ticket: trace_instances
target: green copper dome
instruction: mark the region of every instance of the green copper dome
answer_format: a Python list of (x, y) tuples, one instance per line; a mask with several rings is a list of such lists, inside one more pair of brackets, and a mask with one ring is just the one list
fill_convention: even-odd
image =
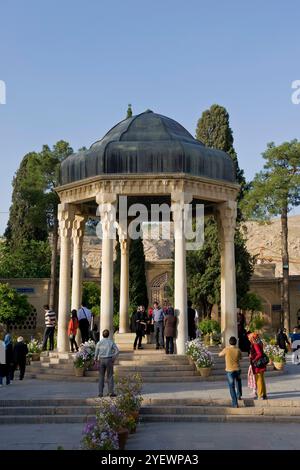
[(195, 139), (186, 129), (177, 122), (165, 116), (148, 111), (122, 121), (112, 128), (101, 140), (97, 141), (87, 150), (70, 155), (61, 163), (61, 184), (63, 185), (99, 175), (154, 174), (169, 174), (184, 173), (188, 175), (199, 176), (231, 182), (235, 182), (235, 175), (233, 163), (231, 157), (222, 151), (208, 148), (203, 144)]

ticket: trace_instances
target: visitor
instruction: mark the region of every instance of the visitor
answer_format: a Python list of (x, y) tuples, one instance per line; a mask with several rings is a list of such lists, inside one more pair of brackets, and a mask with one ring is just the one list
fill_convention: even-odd
[(153, 313), (152, 315), (154, 328), (154, 332), (156, 343), (156, 350), (159, 350), (159, 347), (164, 348), (163, 330), (164, 326), (164, 315), (163, 311), (159, 306), (158, 302), (154, 302), (153, 307)]
[(100, 338), (100, 334), (98, 330), (98, 326), (95, 324), (94, 324), (92, 329), (90, 333), (90, 339), (96, 343), (97, 345), (97, 341), (98, 342)]
[(290, 342), (289, 341), (286, 333), (286, 329), (284, 328), (285, 329), (280, 329), (277, 335), (276, 341), (277, 339), (277, 345), (278, 345), (280, 349), (284, 350), (285, 354), (288, 352), (288, 346), (290, 346)]
[(54, 347), (54, 335), (56, 323), (56, 314), (53, 310), (48, 307), (50, 306), (46, 304), (43, 308), (44, 308), (45, 314), (45, 328), (43, 342), (42, 348), (44, 352), (45, 351), (47, 350), (47, 346), (48, 340), (49, 338), (49, 351), (53, 351)]
[(77, 310), (73, 309), (71, 313), (71, 317), (68, 324), (68, 329), (67, 331), (70, 343), (71, 352), (73, 353), (74, 351), (74, 346), (77, 352), (79, 348), (76, 341), (76, 336), (78, 328), (79, 322), (78, 323)]
[(146, 333), (147, 335), (147, 343), (150, 344), (152, 343), (153, 339), (154, 330), (153, 317), (153, 308), (151, 307), (149, 307), (148, 312), (148, 324)]
[(164, 318), (164, 332), (166, 340), (165, 343), (166, 344), (165, 348), (166, 354), (173, 354), (174, 352), (174, 338), (176, 337), (176, 333), (177, 319), (174, 314), (174, 309), (170, 306), (168, 306), (168, 308), (166, 312), (166, 316)]
[(77, 314), (79, 323), (79, 329), (81, 334), (82, 342), (83, 343), (88, 342), (89, 338), (89, 336), (90, 326), (92, 318), (92, 314), (91, 310), (90, 310), (82, 304), (80, 309), (79, 309)]
[(263, 344), (258, 334), (256, 333), (249, 333), (248, 337), (251, 344), (250, 355), (250, 363), (255, 377), (257, 392), (258, 399), (267, 399), (267, 395), (264, 374), (266, 370), (266, 366), (268, 362), (268, 360), (263, 350)]
[(188, 306), (187, 312), (188, 320), (188, 334), (189, 340), (194, 340), (196, 337), (196, 313), (195, 309), (192, 308), (192, 302), (189, 300), (187, 304)]
[(103, 338), (96, 345), (94, 360), (99, 363), (99, 397), (103, 397), (104, 381), (106, 373), (108, 385), (108, 395), (111, 397), (115, 397), (114, 388), (114, 363), (119, 353), (119, 350), (116, 344), (109, 337), (109, 330), (105, 329), (102, 333)]
[(242, 391), (241, 372), (240, 361), (242, 358), (242, 354), (240, 350), (237, 346), (237, 340), (233, 335), (229, 340), (229, 346), (225, 347), (219, 354), (220, 357), (225, 356), (225, 369), (230, 393), (232, 402), (232, 407), (238, 408), (238, 400), (242, 400)]
[(294, 327), (293, 332), (290, 336), (291, 341), (292, 355), (292, 363), (296, 365), (299, 365), (300, 363), (300, 358), (299, 360), (300, 352), (300, 336), (299, 329), (296, 327)]
[(14, 363), (15, 369), (19, 368), (19, 380), (23, 380), (24, 378), (26, 366), (26, 357), (28, 353), (28, 348), (24, 341), (23, 337), (19, 336), (17, 339), (17, 343), (15, 344), (13, 353), (14, 355)]
[(143, 306), (139, 306), (136, 312), (134, 312), (131, 319), (132, 323), (132, 330), (136, 335), (134, 342), (133, 348), (135, 351), (137, 346), (138, 348), (139, 349), (143, 349), (142, 344), (142, 338), (145, 336), (146, 332), (148, 319), (145, 311), (145, 307)]
[(239, 312), (237, 316), (238, 336), (238, 341), (239, 349), (243, 352), (247, 352), (247, 354), (249, 354), (251, 345), (250, 344), (248, 337), (247, 332), (245, 328), (246, 322), (245, 316), (243, 313)]
[(6, 364), (5, 345), (4, 341), (0, 340), (0, 387), (4, 386), (3, 385), (3, 376), (4, 378), (5, 376), (7, 381)]
[(6, 334), (4, 338), (5, 347), (6, 355), (6, 361), (7, 373), (9, 378), (9, 382), (13, 381), (14, 375), (14, 365), (13, 350), (13, 346), (12, 339), (10, 334)]

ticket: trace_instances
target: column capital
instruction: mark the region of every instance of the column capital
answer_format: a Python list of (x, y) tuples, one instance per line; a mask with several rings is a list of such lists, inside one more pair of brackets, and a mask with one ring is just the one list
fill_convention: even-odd
[(216, 205), (216, 213), (219, 226), (222, 230), (222, 234), (224, 238), (224, 241), (234, 241), (234, 235), (236, 226), (237, 208), (237, 201), (230, 200)]
[(102, 231), (103, 237), (108, 238), (115, 239), (115, 234), (114, 230), (116, 226), (116, 211), (117, 195), (114, 193), (98, 193), (96, 196), (96, 201), (98, 205), (98, 213), (100, 216), (100, 222), (102, 227)]
[(193, 200), (193, 196), (191, 193), (182, 191), (172, 191), (171, 194), (171, 199), (172, 205), (177, 203), (181, 205), (188, 204)]
[(75, 208), (72, 204), (66, 203), (62, 203), (58, 205), (58, 213), (59, 229), (59, 233), (61, 238), (71, 238), (72, 234), (73, 223), (75, 216)]
[(100, 192), (96, 194), (96, 203), (99, 205), (111, 204), (114, 205), (117, 201), (117, 194), (115, 193), (110, 193)]
[(72, 236), (74, 245), (78, 245), (82, 242), (84, 235), (84, 230), (86, 221), (86, 217), (80, 214), (76, 214), (74, 218), (72, 230)]

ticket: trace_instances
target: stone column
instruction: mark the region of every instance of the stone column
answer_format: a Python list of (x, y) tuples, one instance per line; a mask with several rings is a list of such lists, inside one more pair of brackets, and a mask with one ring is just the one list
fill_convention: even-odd
[(57, 348), (59, 352), (64, 352), (69, 351), (69, 343), (67, 335), (67, 329), (70, 310), (71, 264), (71, 244), (72, 228), (75, 214), (74, 213), (74, 208), (71, 204), (61, 203), (58, 208), (59, 231), (60, 235), (60, 264), (59, 287), (58, 325)]
[(85, 223), (85, 217), (80, 215), (76, 215), (74, 219), (73, 226), (72, 234), (73, 244), (73, 266), (72, 289), (72, 295), (71, 308), (77, 310), (80, 308), (82, 299), (82, 257), (83, 243)]
[(114, 236), (116, 217), (116, 195), (109, 193), (99, 193), (96, 198), (99, 208), (100, 220), (102, 227), (102, 246), (101, 269), (101, 296), (100, 319), (100, 337), (103, 330), (107, 328), (110, 332), (110, 337), (113, 338), (113, 253), (115, 240)]
[(236, 282), (235, 259), (234, 237), (235, 233), (237, 208), (237, 203), (234, 201), (228, 201), (217, 205), (217, 218), (221, 252), (221, 326), (222, 340), (225, 345), (228, 345), (229, 338), (234, 335), (237, 339), (237, 319), (236, 296)]
[(190, 202), (192, 199), (191, 195), (181, 192), (174, 192), (171, 196), (172, 203), (171, 208), (173, 215), (174, 228), (175, 250), (174, 281), (174, 304), (175, 314), (177, 317), (177, 329), (176, 352), (181, 355), (185, 354), (185, 344), (188, 339), (187, 299), (186, 265), (186, 245), (184, 229), (184, 205)]
[(119, 333), (126, 333), (130, 331), (129, 326), (129, 241), (127, 232), (127, 228), (119, 226), (119, 231), (118, 229), (120, 247), (121, 257), (120, 280), (120, 299), (119, 310), (120, 314)]

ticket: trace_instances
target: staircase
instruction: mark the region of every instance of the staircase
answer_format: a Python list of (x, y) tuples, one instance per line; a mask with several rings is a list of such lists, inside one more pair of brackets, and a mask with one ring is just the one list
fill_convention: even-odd
[[(224, 358), (218, 358), (219, 348), (215, 347), (210, 348), (214, 359), (214, 365), (212, 370), (212, 374), (208, 377), (201, 377), (193, 364), (187, 356), (177, 355), (166, 355), (164, 350), (156, 350), (154, 344), (143, 344), (144, 349), (133, 351), (133, 343), (135, 335), (129, 333), (115, 336), (115, 338), (120, 350), (120, 354), (116, 362), (115, 369), (116, 375), (120, 377), (127, 376), (134, 373), (140, 373), (144, 383), (188, 382), (219, 381), (226, 381), (224, 369)], [(74, 372), (73, 363), (73, 353), (65, 353), (51, 352), (42, 354), (40, 361), (36, 362), (32, 362), (27, 371), (27, 376), (38, 379), (89, 382), (87, 381), (96, 382), (98, 378), (98, 370), (86, 371), (85, 377), (76, 377)], [(241, 362), (242, 378), (246, 381), (249, 364), (248, 357), (244, 356)], [(265, 375), (277, 375), (283, 373), (282, 371), (274, 371), (273, 367), (269, 367)]]
[[(230, 408), (230, 400), (222, 399), (201, 399), (195, 398), (179, 399), (169, 398), (165, 399), (155, 398), (144, 399), (140, 414), (140, 422), (147, 422), (255, 422), (300, 423), (300, 400), (272, 400), (260, 401), (249, 399), (239, 401), (239, 408)], [(87, 422), (90, 418), (95, 417), (98, 399), (91, 398), (87, 399), (76, 398), (62, 399), (48, 399), (14, 400), (0, 400), (0, 430), (2, 424), (6, 424), (83, 423)]]
[(141, 421), (144, 422), (275, 422), (279, 423), (294, 422), (300, 423), (300, 400), (259, 400), (247, 399), (239, 401), (239, 408), (231, 408), (231, 400), (222, 400), (215, 399), (211, 400), (199, 399), (154, 399), (144, 400), (141, 412)]

